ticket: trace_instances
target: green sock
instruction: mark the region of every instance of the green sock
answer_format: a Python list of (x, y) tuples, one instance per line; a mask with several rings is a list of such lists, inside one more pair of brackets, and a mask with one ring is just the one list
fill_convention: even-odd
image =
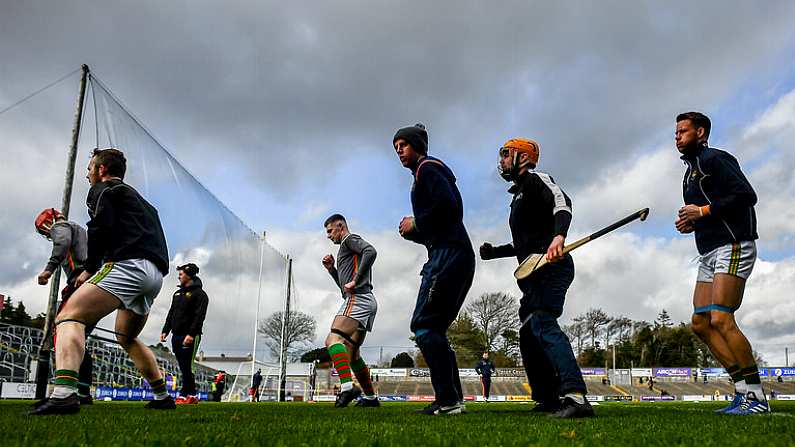
[(352, 386), (352, 374), (350, 364), (350, 357), (346, 350), (344, 345), (339, 342), (328, 347), (328, 351), (335, 369), (339, 375), (342, 391), (348, 391)]
[(363, 359), (360, 356), (359, 358), (351, 362), (351, 368), (363, 390), (366, 397), (374, 397), (375, 393), (370, 375), (370, 372)]
[(166, 390), (166, 381), (162, 377), (149, 383), (154, 395), (156, 400), (161, 400), (167, 398), (168, 394)]
[(77, 392), (78, 376), (78, 372), (76, 371), (62, 369), (62, 370), (55, 370), (55, 380), (54, 382), (55, 386), (51, 395), (51, 397), (60, 399), (68, 397)]

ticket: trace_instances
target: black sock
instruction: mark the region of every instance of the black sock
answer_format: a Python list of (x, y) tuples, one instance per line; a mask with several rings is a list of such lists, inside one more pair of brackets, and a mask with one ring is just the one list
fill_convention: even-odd
[(752, 365), (742, 369), (742, 374), (745, 380), (747, 385), (756, 385), (761, 384), (761, 382), (758, 369), (756, 364)]

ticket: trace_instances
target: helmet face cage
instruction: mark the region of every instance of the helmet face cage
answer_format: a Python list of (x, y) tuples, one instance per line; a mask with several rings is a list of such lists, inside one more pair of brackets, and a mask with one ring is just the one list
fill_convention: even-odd
[[(533, 169), (538, 161), (540, 151), (537, 143), (531, 140), (523, 139), (511, 139), (504, 144), (498, 151), (500, 159), (498, 162), (498, 172), (502, 178), (509, 182), (513, 180), (520, 170), (524, 167), (530, 165)], [(512, 162), (509, 170), (503, 169), (501, 159), (508, 155), (512, 155)], [(523, 162), (519, 159), (522, 153), (528, 154), (529, 159)]]
[(53, 208), (45, 210), (41, 212), (37, 218), (35, 223), (36, 231), (41, 235), (49, 240), (50, 238), (50, 233), (52, 228), (59, 218), (60, 218), (64, 215), (61, 212)]

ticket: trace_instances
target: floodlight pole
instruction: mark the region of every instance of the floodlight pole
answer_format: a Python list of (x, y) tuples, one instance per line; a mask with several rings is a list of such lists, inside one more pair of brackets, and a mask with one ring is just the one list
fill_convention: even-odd
[[(56, 307), (60, 284), (60, 268), (56, 268), (50, 280), (50, 290), (44, 328), (44, 335), (39, 352), (36, 371), (36, 399), (43, 399), (46, 395), (50, 366), (50, 353), (53, 349), (52, 334), (53, 325), (56, 314)], [(61, 210), (66, 219), (69, 215), (71, 198), (74, 179), (75, 164), (82, 121), (83, 111), (90, 68), (84, 63), (81, 67), (82, 71), (70, 147), (68, 155)]]
[(282, 318), (280, 359), (279, 380), (278, 401), (283, 402), (286, 396), (286, 378), (287, 356), (287, 344), (285, 340), (289, 333), (288, 329), (290, 322), (289, 313), (290, 315), (290, 306), (292, 275), (292, 259), (288, 254), (287, 261), (287, 284), (285, 305)]

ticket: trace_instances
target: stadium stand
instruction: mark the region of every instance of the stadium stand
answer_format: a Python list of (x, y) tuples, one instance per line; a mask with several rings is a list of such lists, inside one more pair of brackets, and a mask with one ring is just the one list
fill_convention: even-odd
[[(29, 382), (31, 378), (31, 367), (38, 359), (43, 332), (39, 329), (0, 323), (0, 381), (15, 382)], [(121, 347), (114, 343), (89, 337), (87, 344), (94, 360), (94, 386), (141, 387), (143, 382), (132, 361)], [(159, 350), (154, 350), (160, 368), (167, 373), (179, 378), (179, 370), (175, 355)], [(196, 378), (198, 391), (208, 391), (213, 377), (216, 371), (196, 364)]]

